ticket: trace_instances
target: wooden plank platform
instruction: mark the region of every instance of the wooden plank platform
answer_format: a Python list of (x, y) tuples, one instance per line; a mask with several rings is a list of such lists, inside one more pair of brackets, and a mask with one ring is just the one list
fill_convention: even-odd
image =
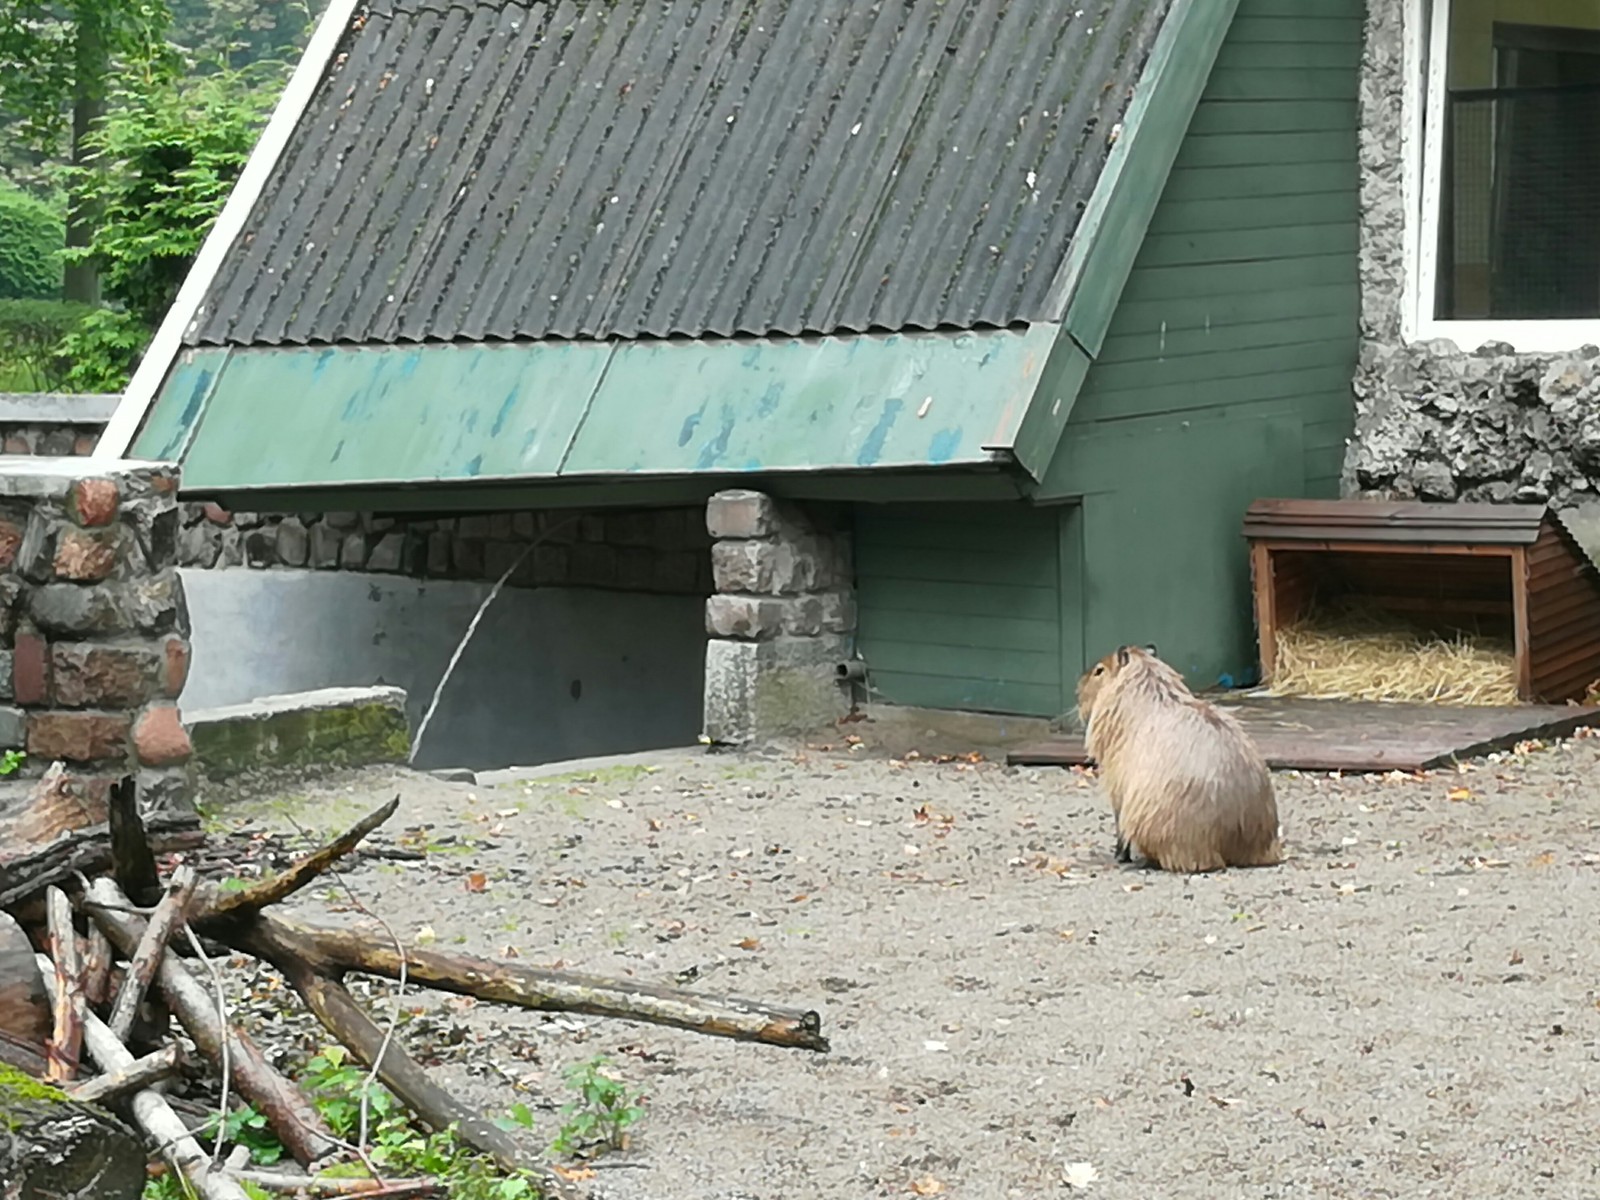
[[(1230, 699), (1221, 705), (1237, 715), (1273, 769), (1353, 772), (1412, 771), (1430, 769), (1514, 746), (1518, 741), (1565, 737), (1581, 726), (1600, 725), (1600, 707), (1537, 705), (1477, 707), (1303, 699), (1262, 696)], [(1017, 746), (1006, 755), (1009, 764), (1071, 766), (1088, 762), (1081, 736), (1065, 734), (1050, 739)]]

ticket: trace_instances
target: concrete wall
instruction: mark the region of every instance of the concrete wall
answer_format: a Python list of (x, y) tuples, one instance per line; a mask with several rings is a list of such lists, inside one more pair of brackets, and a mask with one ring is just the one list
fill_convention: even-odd
[(1345, 458), (1343, 493), (1429, 500), (1552, 502), (1560, 506), (1596, 499), (1600, 489), (1600, 348), (1575, 346), (1563, 354), (1521, 354), (1504, 343), (1462, 348), (1445, 339), (1407, 343), (1400, 332), (1406, 281), (1403, 177), (1406, 0), (1369, 0), (1360, 92), (1362, 190), (1360, 277), (1362, 296), (1362, 347), (1355, 379), (1356, 428)]
[[(704, 598), (573, 588), (522, 590), (506, 587), (489, 607), (444, 693), (415, 758), (418, 767), (461, 766), (484, 769), (694, 743), (700, 731), (705, 644)], [(488, 585), (463, 581), (414, 581), (368, 573), (233, 569), (183, 569), (191, 619), (194, 662), (181, 703), (186, 710), (243, 702), (261, 695), (323, 687), (384, 683), (406, 688), (413, 731)]]

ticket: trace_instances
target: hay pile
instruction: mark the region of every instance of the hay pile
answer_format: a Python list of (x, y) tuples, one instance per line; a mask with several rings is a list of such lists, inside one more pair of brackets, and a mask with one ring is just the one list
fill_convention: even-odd
[(1432, 627), (1368, 605), (1348, 602), (1321, 608), (1301, 620), (1278, 631), (1272, 690), (1275, 694), (1330, 699), (1405, 701), (1458, 705), (1510, 705), (1518, 702), (1514, 653), (1511, 637)]

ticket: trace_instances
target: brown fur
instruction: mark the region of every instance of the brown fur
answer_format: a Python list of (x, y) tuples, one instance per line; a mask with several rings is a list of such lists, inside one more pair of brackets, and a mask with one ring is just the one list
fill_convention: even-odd
[(1205, 872), (1232, 866), (1266, 866), (1282, 861), (1273, 782), (1263, 758), (1234, 717), (1192, 694), (1176, 671), (1148, 649), (1125, 646), (1101, 660), (1080, 678), (1077, 691), (1078, 710), (1086, 726), (1086, 748), (1097, 764), (1118, 825), (1118, 859), (1127, 862), (1132, 845), (1162, 869), (1180, 872)]

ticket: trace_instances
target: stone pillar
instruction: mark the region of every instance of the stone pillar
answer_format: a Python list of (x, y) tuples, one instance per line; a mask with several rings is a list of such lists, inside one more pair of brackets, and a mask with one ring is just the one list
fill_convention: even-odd
[(176, 566), (178, 519), (176, 470), (166, 465), (126, 464), (96, 470), (81, 459), (37, 458), (0, 460), (0, 750), (26, 750), (23, 776), (39, 776), (56, 760), (65, 764), (70, 789), (91, 804), (102, 804), (111, 782), (129, 773), (137, 776), (142, 810), (192, 813), (188, 768), (191, 746), (176, 705), (189, 666), (189, 619)]
[(711, 552), (715, 593), (707, 600), (707, 653), (704, 704), (704, 734), (713, 744), (744, 745), (766, 737), (802, 734), (826, 725), (849, 710), (849, 693), (837, 679), (836, 668), (849, 657), (855, 617), (849, 535), (763, 493), (732, 489), (712, 495), (707, 506), (707, 529), (714, 541)]

